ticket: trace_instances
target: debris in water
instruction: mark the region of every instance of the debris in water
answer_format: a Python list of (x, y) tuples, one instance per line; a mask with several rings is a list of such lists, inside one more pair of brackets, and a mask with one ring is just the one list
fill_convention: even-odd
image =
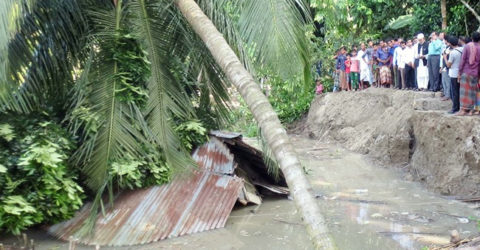
[(461, 240), (460, 235), (457, 230), (452, 230), (450, 236), (451, 236), (450, 241), (450, 242), (455, 244), (460, 242)]
[(364, 194), (368, 193), (368, 189), (355, 189), (355, 194)]
[(383, 215), (379, 213), (375, 213), (371, 215), (371, 218), (382, 218), (383, 216)]
[(469, 220), (466, 218), (457, 218), (459, 222), (464, 224), (469, 223)]
[(239, 233), (241, 236), (248, 237), (249, 235), (249, 233), (247, 231), (243, 230), (242, 229)]

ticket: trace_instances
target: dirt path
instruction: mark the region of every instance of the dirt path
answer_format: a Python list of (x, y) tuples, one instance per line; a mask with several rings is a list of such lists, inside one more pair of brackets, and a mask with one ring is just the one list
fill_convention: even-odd
[[(417, 183), (402, 180), (399, 173), (394, 170), (371, 165), (363, 155), (350, 152), (336, 146), (296, 136), (291, 136), (296, 147), (317, 195), (329, 227), (339, 249), (369, 250), (374, 249), (420, 249), (424, 246), (443, 244), (449, 242), (449, 230), (457, 229), (463, 237), (476, 233), (476, 222), (469, 219), (470, 215), (480, 217), (477, 211), (467, 204), (447, 200), (427, 191)], [(118, 248), (101, 248), (105, 249), (258, 249), (312, 249), (306, 233), (292, 201), (285, 200), (267, 200), (260, 206), (241, 207), (233, 211), (225, 228), (167, 240), (142, 246)], [(40, 230), (35, 230), (28, 233), (37, 243), (37, 249), (67, 249), (67, 244), (53, 239)], [(0, 242), (13, 241), (11, 237), (0, 236)], [(76, 249), (93, 249), (93, 247), (79, 247)]]

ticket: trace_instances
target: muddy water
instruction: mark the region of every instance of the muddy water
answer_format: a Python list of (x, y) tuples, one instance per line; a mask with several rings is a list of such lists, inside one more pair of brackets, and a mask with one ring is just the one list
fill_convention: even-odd
[[(311, 249), (310, 242), (293, 204), (293, 201), (285, 200), (272, 200), (267, 200), (260, 206), (239, 207), (234, 210), (228, 220), (225, 228), (165, 240), (158, 242), (140, 246), (126, 247), (103, 247), (100, 249), (139, 249), (143, 250), (166, 249), (209, 249), (219, 249), (223, 250), (240, 249)], [(29, 237), (35, 240), (37, 249), (53, 250), (68, 249), (68, 244), (57, 240), (49, 236), (41, 230), (33, 230), (27, 233)], [(0, 236), (0, 243), (21, 242), (12, 237)], [(94, 249), (94, 247), (86, 246), (77, 246), (77, 250), (90, 249)]]
[[(369, 250), (374, 249), (419, 249), (423, 247), (448, 243), (450, 230), (458, 230), (463, 237), (477, 232), (476, 223), (468, 218), (472, 216), (480, 217), (477, 211), (470, 205), (444, 199), (426, 190), (419, 184), (402, 180), (400, 174), (394, 170), (370, 164), (363, 156), (347, 151), (335, 146), (299, 137), (293, 137), (293, 141), (311, 181), (332, 235), (339, 249)], [(225, 228), (167, 240), (142, 246), (103, 249), (283, 249), (311, 249), (310, 243), (292, 200), (265, 200), (261, 206), (238, 207), (231, 214)], [(53, 239), (40, 230), (29, 231), (29, 236), (37, 242), (37, 249), (67, 249), (68, 244)], [(0, 242), (6, 243), (14, 241), (12, 237), (0, 236)], [(93, 247), (80, 247), (76, 249), (93, 249)]]
[(450, 242), (450, 230), (457, 230), (464, 237), (478, 232), (476, 228), (476, 222), (469, 219), (469, 217), (479, 217), (479, 213), (474, 209), (474, 205), (444, 199), (426, 190), (420, 184), (403, 180), (399, 172), (379, 166), (373, 166), (361, 155), (353, 153), (331, 145), (325, 145), (320, 142), (298, 137), (293, 137), (294, 142), (319, 198), (319, 203), (326, 218), (330, 230), (339, 249), (420, 249), (425, 246), (440, 245)]

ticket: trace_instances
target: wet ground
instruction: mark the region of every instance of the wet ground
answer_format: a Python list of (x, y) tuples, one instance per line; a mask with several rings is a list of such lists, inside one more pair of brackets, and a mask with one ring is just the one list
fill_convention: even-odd
[[(295, 136), (292, 138), (318, 197), (319, 203), (335, 242), (339, 249), (420, 249), (425, 246), (448, 244), (451, 230), (456, 230), (464, 237), (478, 232), (476, 222), (472, 217), (480, 217), (480, 213), (474, 209), (475, 205), (445, 199), (426, 190), (420, 184), (402, 180), (401, 175), (398, 171), (380, 166), (373, 166), (364, 156), (350, 152), (336, 146)], [(311, 249), (311, 245), (292, 201), (269, 199), (260, 206), (238, 207), (232, 213), (225, 228), (167, 240), (142, 246), (118, 248), (101, 248), (105, 249)], [(55, 240), (39, 230), (33, 230), (27, 234), (37, 242), (36, 249), (68, 249), (68, 244)], [(16, 240), (12, 237), (0, 236), (0, 242), (7, 243)], [(93, 249), (95, 248), (77, 246), (77, 249)]]

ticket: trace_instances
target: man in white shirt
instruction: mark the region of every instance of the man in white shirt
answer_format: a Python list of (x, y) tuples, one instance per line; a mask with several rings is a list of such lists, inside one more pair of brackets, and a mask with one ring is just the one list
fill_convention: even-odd
[(405, 80), (406, 88), (412, 90), (416, 89), (415, 78), (415, 64), (414, 66), (415, 58), (415, 50), (412, 43), (412, 40), (408, 40), (406, 44), (406, 48), (403, 51), (402, 56), (402, 60), (405, 65)]
[(367, 49), (365, 44), (361, 42), (361, 48), (358, 53), (357, 57), (360, 62), (360, 83), (361, 89), (365, 89), (365, 85), (368, 81), (369, 83), (373, 80), (371, 78), (372, 74), (370, 70), (369, 57), (367, 53)]
[(415, 50), (416, 67), (416, 71), (417, 85), (418, 89), (425, 91), (428, 89), (429, 78), (429, 74), (427, 66), (428, 47), (428, 43), (425, 41), (425, 37), (423, 33), (419, 33), (417, 37), (418, 41), (419, 41), (418, 45), (417, 50)]
[(401, 40), (400, 45), (395, 51), (397, 54), (397, 60), (398, 74), (400, 79), (397, 80), (399, 80), (399, 84), (398, 89), (406, 89), (405, 72), (405, 63), (404, 59), (405, 55), (404, 55), (406, 47), (406, 45), (405, 41)]
[(460, 110), (460, 105), (459, 94), (460, 88), (458, 79), (459, 77), (459, 69), (463, 51), (463, 48), (458, 46), (459, 39), (453, 36), (448, 36), (447, 41), (451, 48), (451, 51), (447, 60), (447, 55), (443, 55), (446, 65), (449, 69), (448, 72), (451, 82), (451, 92), (452, 106), (452, 110), (447, 113), (454, 114)]
[(403, 49), (402, 49), (400, 45), (403, 41), (402, 37), (397, 40), (398, 46), (395, 48), (393, 58), (393, 63), (394, 71), (396, 71), (394, 82), (395, 84), (395, 88), (397, 89), (401, 89), (401, 74), (400, 74), (398, 65), (399, 63), (399, 55)]

